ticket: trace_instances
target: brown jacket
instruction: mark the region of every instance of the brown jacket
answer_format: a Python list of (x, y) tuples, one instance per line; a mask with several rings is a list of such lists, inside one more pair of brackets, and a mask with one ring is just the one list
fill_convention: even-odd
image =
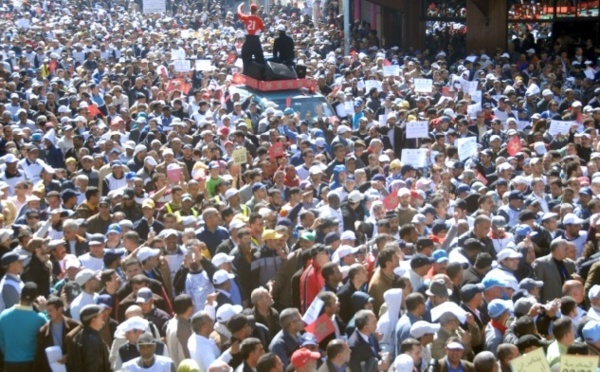
[(389, 277), (384, 273), (382, 272), (381, 268), (377, 268), (374, 273), (369, 284), (368, 294), (374, 299), (373, 308), (374, 314), (379, 314), (380, 308), (384, 302), (383, 294), (389, 289), (391, 289), (393, 284), (393, 277)]
[[(36, 352), (34, 362), (34, 370), (37, 372), (50, 372), (51, 370), (46, 356), (45, 349), (52, 346), (55, 346), (54, 343), (50, 328), (50, 321), (40, 328), (37, 335)], [(64, 325), (62, 331), (62, 345), (60, 345), (64, 354), (66, 354), (67, 348), (67, 335), (73, 330), (78, 327), (80, 323), (63, 315), (63, 321)]]

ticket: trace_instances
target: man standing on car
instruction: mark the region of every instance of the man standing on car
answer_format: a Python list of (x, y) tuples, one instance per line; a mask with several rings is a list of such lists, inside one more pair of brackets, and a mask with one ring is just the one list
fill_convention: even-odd
[(273, 46), (273, 61), (284, 64), (288, 66), (293, 66), (294, 56), (295, 58), (294, 47), (294, 41), (290, 36), (286, 34), (286, 28), (284, 24), (277, 25), (277, 30), (279, 33), (279, 37), (275, 39)]
[(255, 62), (264, 65), (265, 61), (262, 48), (260, 41), (260, 35), (263, 30), (264, 32), (264, 25), (262, 19), (257, 15), (258, 7), (256, 4), (250, 4), (250, 10), (251, 14), (247, 15), (241, 12), (245, 4), (241, 3), (238, 8), (238, 16), (241, 21), (243, 21), (246, 33), (246, 38), (242, 48), (242, 57), (244, 69), (244, 73), (246, 73), (248, 67), (254, 58)]

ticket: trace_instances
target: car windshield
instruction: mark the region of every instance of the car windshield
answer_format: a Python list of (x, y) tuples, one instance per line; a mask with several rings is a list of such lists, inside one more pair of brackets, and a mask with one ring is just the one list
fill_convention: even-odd
[[(336, 115), (332, 110), (330, 105), (326, 103), (322, 97), (314, 96), (296, 96), (291, 101), (290, 107), (296, 112), (300, 112), (300, 120), (306, 120), (306, 114), (310, 112), (311, 119), (316, 119), (317, 115), (317, 110), (322, 109), (322, 117), (327, 118)], [(288, 107), (287, 100), (283, 98), (281, 99), (275, 99), (271, 100), (276, 104), (278, 109), (282, 110)]]

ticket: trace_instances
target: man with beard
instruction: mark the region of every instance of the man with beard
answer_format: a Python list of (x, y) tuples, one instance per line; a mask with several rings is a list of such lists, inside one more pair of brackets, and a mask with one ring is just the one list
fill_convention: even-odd
[(133, 189), (124, 189), (121, 203), (117, 204), (114, 209), (115, 213), (119, 212), (123, 212), (125, 215), (125, 219), (132, 221), (136, 221), (140, 220), (143, 216), (141, 205), (137, 204), (135, 200), (135, 193)]

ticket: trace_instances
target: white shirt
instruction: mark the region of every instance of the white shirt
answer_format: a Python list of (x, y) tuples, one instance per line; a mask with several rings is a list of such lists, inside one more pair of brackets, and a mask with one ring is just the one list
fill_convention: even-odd
[(194, 313), (204, 310), (206, 300), (208, 295), (214, 292), (214, 288), (206, 272), (202, 270), (202, 272), (194, 274), (190, 273), (186, 276), (185, 285), (185, 294), (191, 296), (193, 301), (194, 307)]
[(171, 372), (173, 367), (174, 367), (173, 362), (170, 358), (164, 356), (158, 355), (154, 355), (155, 360), (154, 363), (151, 367), (147, 368), (143, 368), (138, 365), (138, 361), (140, 360), (140, 356), (123, 364), (121, 371), (124, 372), (150, 371), (153, 372)]
[(99, 271), (103, 269), (104, 265), (104, 263), (103, 258), (96, 258), (91, 256), (89, 252), (80, 256), (79, 259), (83, 266), (94, 271)]
[(454, 262), (470, 264), (469, 260), (462, 254), (460, 252), (458, 248), (456, 248), (449, 252), (449, 261), (450, 263)]
[(200, 369), (200, 371), (208, 371), (208, 367), (217, 359), (221, 360), (227, 363), (232, 359), (229, 349), (225, 351), (222, 355), (214, 340), (205, 337), (194, 333), (188, 340), (188, 349), (190, 353), (190, 358), (197, 362)]
[(46, 164), (42, 160), (38, 159), (34, 162), (32, 162), (27, 158), (19, 161), (19, 165), (23, 170), (26, 176), (31, 182), (35, 184), (41, 179), (40, 175), (42, 171)]
[(71, 310), (71, 318), (79, 322), (80, 322), (80, 312), (83, 307), (87, 305), (96, 305), (96, 300), (99, 295), (97, 293), (89, 294), (85, 292), (81, 292), (73, 301), (70, 308)]

